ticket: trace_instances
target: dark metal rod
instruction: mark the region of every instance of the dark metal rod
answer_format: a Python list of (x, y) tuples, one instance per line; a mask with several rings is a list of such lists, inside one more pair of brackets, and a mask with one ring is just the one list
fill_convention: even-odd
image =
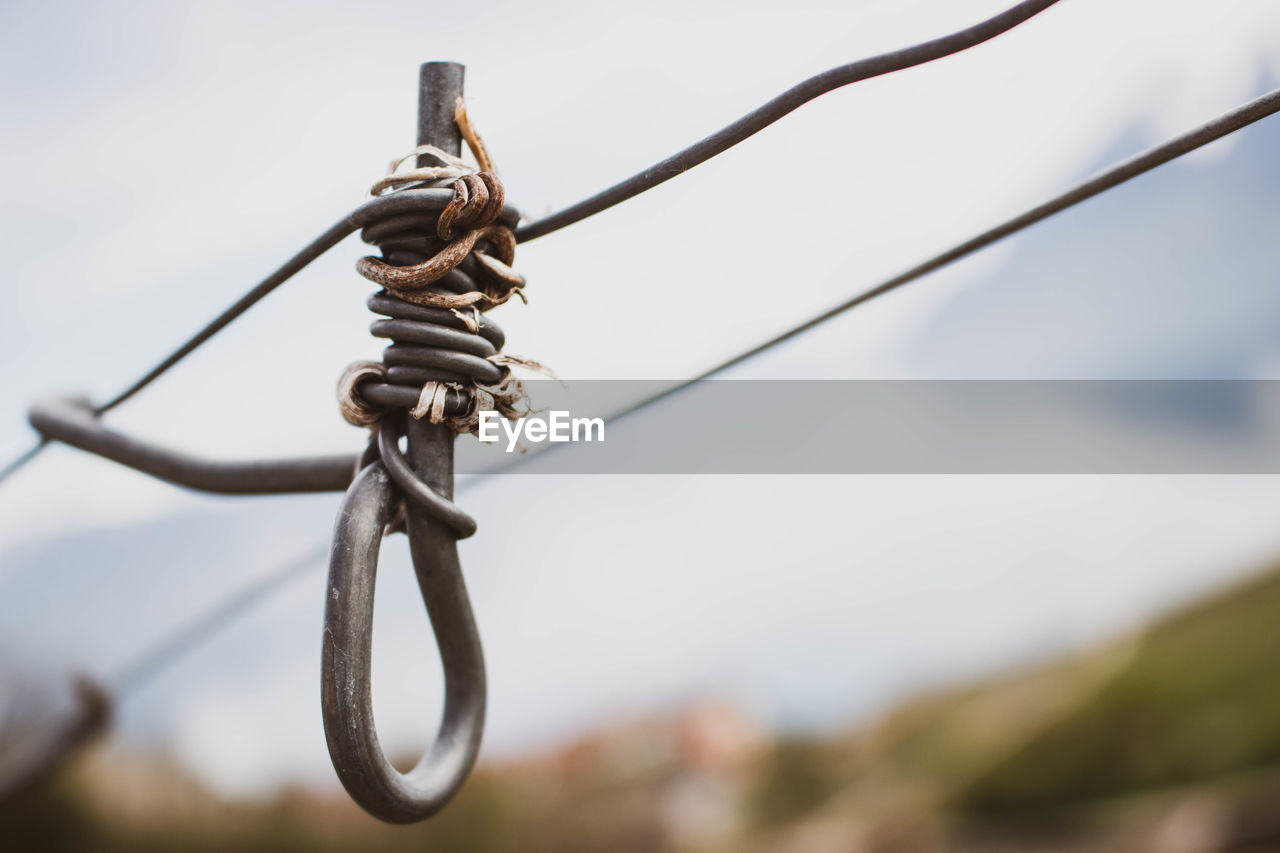
[[(462, 783), (476, 757), (482, 737), (487, 693), (486, 676), (481, 643), (463, 580), (456, 544), (458, 533), (416, 501), (406, 502), (406, 524), (412, 558), (440, 653), (445, 683), (445, 721), (435, 746), (423, 758), (414, 773), (426, 773), (433, 762), (446, 763), (434, 771), (437, 779), (454, 764), (461, 764), (448, 792), (436, 795), (442, 805)], [(450, 62), (427, 62), (420, 69), (418, 145), (432, 144), (454, 155), (461, 154), (461, 133), (454, 119), (457, 101), (463, 96), (465, 66)], [(449, 502), (454, 494), (454, 448), (456, 433), (446, 424), (435, 424), (405, 416), (408, 460), (421, 480)]]
[(272, 494), (335, 491), (344, 491), (353, 479), (357, 457), (352, 455), (242, 461), (206, 460), (152, 444), (105, 428), (95, 416), (92, 404), (83, 400), (51, 399), (38, 402), (29, 412), (30, 423), (47, 440), (55, 440), (109, 459), (174, 484), (203, 491), (226, 494)]
[[(417, 145), (433, 145), (455, 156), (461, 153), (461, 133), (454, 119), (457, 102), (463, 96), (465, 67), (456, 62), (427, 62), (420, 65), (417, 134)], [(431, 424), (424, 419), (406, 418), (407, 458), (413, 469), (430, 488), (450, 502), (453, 496), (453, 461), (455, 432), (446, 424)], [(420, 505), (410, 502), (406, 512), (411, 543), (429, 538), (448, 540), (454, 535), (438, 520), (423, 511)], [(420, 562), (415, 551), (414, 566), (430, 567), (431, 556)], [(429, 535), (413, 535), (416, 529)], [(424, 158), (420, 165), (429, 165)]]
[[(380, 437), (386, 449), (357, 475), (340, 508), (331, 555), (322, 656), (321, 696), (325, 733), (335, 770), (351, 797), (371, 814), (389, 822), (404, 823), (425, 819), (443, 807), (462, 785), (476, 758), (482, 737), (486, 705), (486, 683), (483, 654), (457, 554), (457, 537), (474, 524), (463, 513), (440, 513), (440, 503), (452, 501), (454, 432), (446, 425), (422, 421), (391, 411), (384, 418), (407, 418), (407, 459), (386, 451), (399, 437), (395, 426)], [(372, 622), (377, 563), (383, 534), (404, 494), (392, 478), (400, 465), (408, 465), (429, 491), (409, 492), (405, 507), (405, 521), (415, 573), (438, 648), (444, 677), (444, 708), (437, 737), (412, 770), (402, 774), (385, 759), (374, 725), (370, 681)], [(463, 66), (453, 63), (427, 63), (422, 66), (418, 141), (458, 154), (461, 140), (453, 118), (455, 105), (462, 92)], [(416, 263), (406, 254), (401, 262)]]

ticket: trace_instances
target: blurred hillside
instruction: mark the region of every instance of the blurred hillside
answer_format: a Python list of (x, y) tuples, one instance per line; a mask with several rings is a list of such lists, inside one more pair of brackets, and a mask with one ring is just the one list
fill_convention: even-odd
[(726, 703), (702, 702), (675, 716), (628, 720), (544, 754), (482, 767), (444, 814), (420, 826), (388, 828), (367, 818), (339, 792), (282, 791), (267, 801), (219, 801), (162, 755), (123, 754), (110, 748), (97, 749), (45, 789), (6, 806), (0, 816), (5, 849), (77, 850), (246, 849), (375, 851), (405, 848), (492, 851), (734, 851), (1137, 850), (1158, 852), (1280, 849), (1280, 578), (1279, 567), (1082, 658), (913, 701), (869, 728), (826, 739), (769, 739), (745, 716)]

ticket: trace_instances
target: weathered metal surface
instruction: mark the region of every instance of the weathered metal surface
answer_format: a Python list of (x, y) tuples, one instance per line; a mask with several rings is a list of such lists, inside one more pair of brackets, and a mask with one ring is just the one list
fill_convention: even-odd
[(37, 402), (29, 412), (30, 424), (46, 438), (88, 451), (175, 484), (204, 491), (226, 494), (271, 494), (345, 490), (352, 480), (357, 459), (354, 455), (244, 461), (216, 461), (191, 456), (104, 428), (88, 401), (60, 398)]
[[(501, 334), (490, 322), (476, 332), (460, 332), (456, 316), (411, 305), (382, 293), (370, 305), (392, 319), (375, 322), (373, 332), (393, 340), (383, 359), (405, 384), (365, 382), (360, 391), (369, 399), (392, 406), (378, 424), (378, 449), (347, 492), (338, 517), (331, 556), (322, 657), (322, 710), (329, 749), (337, 774), (350, 795), (371, 814), (388, 822), (405, 823), (424, 819), (441, 809), (460, 788), (474, 763), (482, 738), (486, 701), (486, 680), (482, 649), (460, 568), (455, 541), (475, 531), (475, 522), (452, 503), (454, 431), (448, 426), (407, 417), (403, 408), (417, 402), (412, 384), (432, 379), (474, 378), (492, 380), (493, 364), (484, 359), (501, 343)], [(412, 770), (402, 774), (386, 759), (376, 733), (371, 700), (370, 675), (374, 591), (380, 544), (387, 528), (394, 524), (402, 498), (412, 558), (419, 586), (440, 654), (445, 690), (443, 717), (436, 738)], [(433, 145), (457, 155), (461, 139), (454, 121), (454, 105), (462, 93), (463, 67), (453, 63), (428, 63), (422, 66), (418, 145)], [(416, 236), (396, 237), (435, 223), (402, 221), (366, 229), (366, 238), (390, 238), (383, 245), (385, 263), (418, 265), (436, 247)], [(407, 453), (400, 453), (400, 434), (407, 433)]]

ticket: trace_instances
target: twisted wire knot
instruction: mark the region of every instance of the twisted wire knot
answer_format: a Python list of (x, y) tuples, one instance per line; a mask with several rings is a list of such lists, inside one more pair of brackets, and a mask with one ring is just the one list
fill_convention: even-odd
[[(405, 264), (397, 258), (367, 256), (356, 264), (359, 274), (417, 305), (446, 308), (491, 307), (507, 302), (514, 294), (523, 299), (524, 278), (512, 268), (516, 243), (512, 229), (498, 222), (505, 200), (505, 189), (484, 143), (470, 122), (461, 98), (455, 109), (455, 121), (480, 168), (472, 168), (465, 161), (432, 145), (422, 145), (390, 164), (388, 174), (371, 187), (372, 196), (384, 195), (427, 182), (450, 180), (453, 197), (432, 223), (435, 237), (445, 245), (417, 245), (425, 259)], [(391, 218), (383, 228), (367, 227), (362, 234), (365, 240), (386, 250), (389, 238), (420, 236), (428, 223), (413, 215)], [(443, 292), (430, 286), (445, 279), (466, 262), (474, 287), (464, 292)], [(432, 158), (438, 165), (416, 166), (404, 172), (402, 167), (421, 158)]]
[[(441, 210), (394, 215), (365, 227), (361, 238), (382, 250), (382, 257), (366, 256), (357, 263), (358, 273), (386, 289), (368, 300), (370, 309), (390, 319), (375, 321), (371, 333), (391, 340), (380, 362), (358, 362), (348, 367), (338, 383), (339, 405), (345, 419), (355, 425), (377, 427), (389, 408), (402, 409), (411, 417), (446, 424), (459, 433), (478, 431), (479, 413), (490, 409), (512, 419), (530, 412), (525, 388), (510, 370), (513, 364), (542, 367), (499, 353), (504, 340), (501, 330), (480, 313), (523, 293), (524, 279), (512, 269), (516, 242), (511, 228), (501, 222), (506, 191), (460, 99), (454, 117), (480, 169), (434, 146), (424, 145), (391, 163), (388, 174), (371, 187), (371, 195), (385, 195), (427, 183), (449, 182), (453, 196)], [(403, 166), (433, 159), (434, 165)]]
[(453, 184), (454, 196), (439, 216), (437, 224), (437, 236), (443, 240), (451, 240), (453, 225), (482, 229), (492, 224), (500, 214), (505, 198), (505, 190), (501, 181), (495, 173), (487, 172), (461, 176)]

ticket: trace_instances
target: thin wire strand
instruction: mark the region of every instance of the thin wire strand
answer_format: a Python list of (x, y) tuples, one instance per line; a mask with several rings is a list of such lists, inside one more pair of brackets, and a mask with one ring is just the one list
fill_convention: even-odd
[[(920, 263), (895, 276), (779, 333), (772, 337), (665, 389), (640, 399), (605, 418), (606, 422), (615, 422), (670, 397), (699, 382), (720, 374), (770, 349), (788, 341), (832, 319), (925, 276), (1035, 224), (1188, 153), (1280, 111), (1280, 89), (1276, 89), (1203, 125), (1118, 163), (1061, 194)], [(530, 452), (491, 472), (474, 475), (479, 478), (508, 471), (562, 446), (550, 443), (539, 450)]]
[(50, 442), (42, 437), (38, 442), (27, 450), (22, 452), (11, 460), (0, 472), (0, 483), (19, 471), (39, 455)]
[(158, 641), (106, 679), (107, 686), (115, 696), (125, 696), (134, 693), (175, 662), (204, 643), (227, 626), (299, 578), (320, 566), (329, 549), (325, 543), (306, 552), (252, 583), (236, 591), (163, 639)]
[[(1007, 31), (1059, 1), (1057, 0), (1026, 0), (1003, 13), (965, 30), (908, 48), (859, 61), (827, 71), (806, 80), (713, 135), (621, 183), (567, 209), (516, 230), (517, 239), (527, 241), (559, 229), (637, 195), (721, 153), (818, 96), (845, 85), (922, 64), (972, 47)], [(99, 416), (117, 407), (141, 391), (352, 231), (352, 216), (327, 231), (229, 307), (141, 377), (95, 411)], [(47, 442), (43, 441), (0, 470), (0, 483), (38, 456)]]
[[(870, 289), (704, 371), (697, 376), (639, 400), (605, 418), (611, 424), (659, 402), (698, 382), (716, 375), (844, 313), (1077, 204), (1259, 120), (1280, 111), (1280, 88), (1196, 129), (1128, 159), (1040, 205), (943, 252)], [(322, 544), (300, 558), (235, 593), (199, 617), (195, 623), (181, 629), (149, 649), (109, 680), (119, 694), (127, 695), (257, 604), (312, 568), (329, 549)], [(500, 469), (474, 475), (459, 483), (459, 491), (468, 490), (480, 482), (524, 464), (557, 446), (550, 444), (550, 449), (521, 456)]]
[[(1280, 110), (1280, 88), (1186, 133), (1124, 161), (1056, 197), (939, 254), (771, 338), (649, 398), (648, 397), (614, 415), (622, 418), (704, 379), (714, 376), (833, 318), (945, 266), (1066, 209), (1270, 115)], [(290, 266), (300, 269), (325, 250), (319, 247), (328, 240), (337, 243), (337, 232), (349, 233), (347, 221), (341, 222), (267, 279), (130, 388), (97, 411), (103, 412), (127, 400), (290, 276)], [(43, 440), (0, 469), (0, 483), (39, 455), (48, 442)]]
[(1003, 34), (1053, 5), (1058, 0), (1027, 0), (990, 19), (955, 33), (907, 48), (850, 63), (821, 73), (807, 79), (708, 137), (623, 181), (565, 209), (516, 229), (517, 240), (524, 242), (538, 238), (612, 207), (685, 172), (736, 145), (810, 101), (837, 88), (929, 62), (960, 52)]
[(616, 417), (625, 416), (695, 383), (721, 373), (859, 306), (869, 302), (1050, 217), (1242, 128), (1280, 111), (1280, 88), (1198, 128), (1128, 159), (1088, 179), (1060, 195), (947, 250), (784, 331), (769, 339), (707, 369), (695, 377), (637, 403), (618, 413)]
[[(858, 306), (898, 288), (1066, 209), (1270, 115), (1280, 110), (1280, 89), (1276, 89), (1199, 127), (1122, 162), (1056, 197), (939, 254), (870, 289), (863, 292), (765, 341), (618, 413), (615, 417), (624, 417), (699, 381), (718, 374)], [(291, 264), (300, 268), (324, 250), (317, 248), (340, 229), (346, 231), (345, 222), (336, 226), (244, 297), (143, 378), (98, 411), (103, 412), (125, 401), (206, 340), (289, 276)], [(35, 458), (49, 442), (43, 440), (10, 462), (0, 473), (0, 483)]]
[[(691, 379), (639, 400), (605, 419), (613, 423), (666, 399), (698, 381), (712, 377), (833, 318), (1077, 204), (1280, 110), (1280, 88), (1204, 125), (1124, 161), (1048, 201), (938, 255), (838, 305), (708, 369)], [(329, 548), (322, 544), (254, 583), (236, 592), (183, 628), (151, 647), (108, 681), (118, 696), (133, 693), (155, 676), (254, 607), (314, 567)], [(506, 473), (549, 450), (528, 454), (495, 471), (474, 475), (458, 485), (462, 492), (497, 474)], [(32, 456), (41, 449), (39, 445), (18, 460)], [(0, 477), (6, 476), (15, 467), (12, 463)]]

